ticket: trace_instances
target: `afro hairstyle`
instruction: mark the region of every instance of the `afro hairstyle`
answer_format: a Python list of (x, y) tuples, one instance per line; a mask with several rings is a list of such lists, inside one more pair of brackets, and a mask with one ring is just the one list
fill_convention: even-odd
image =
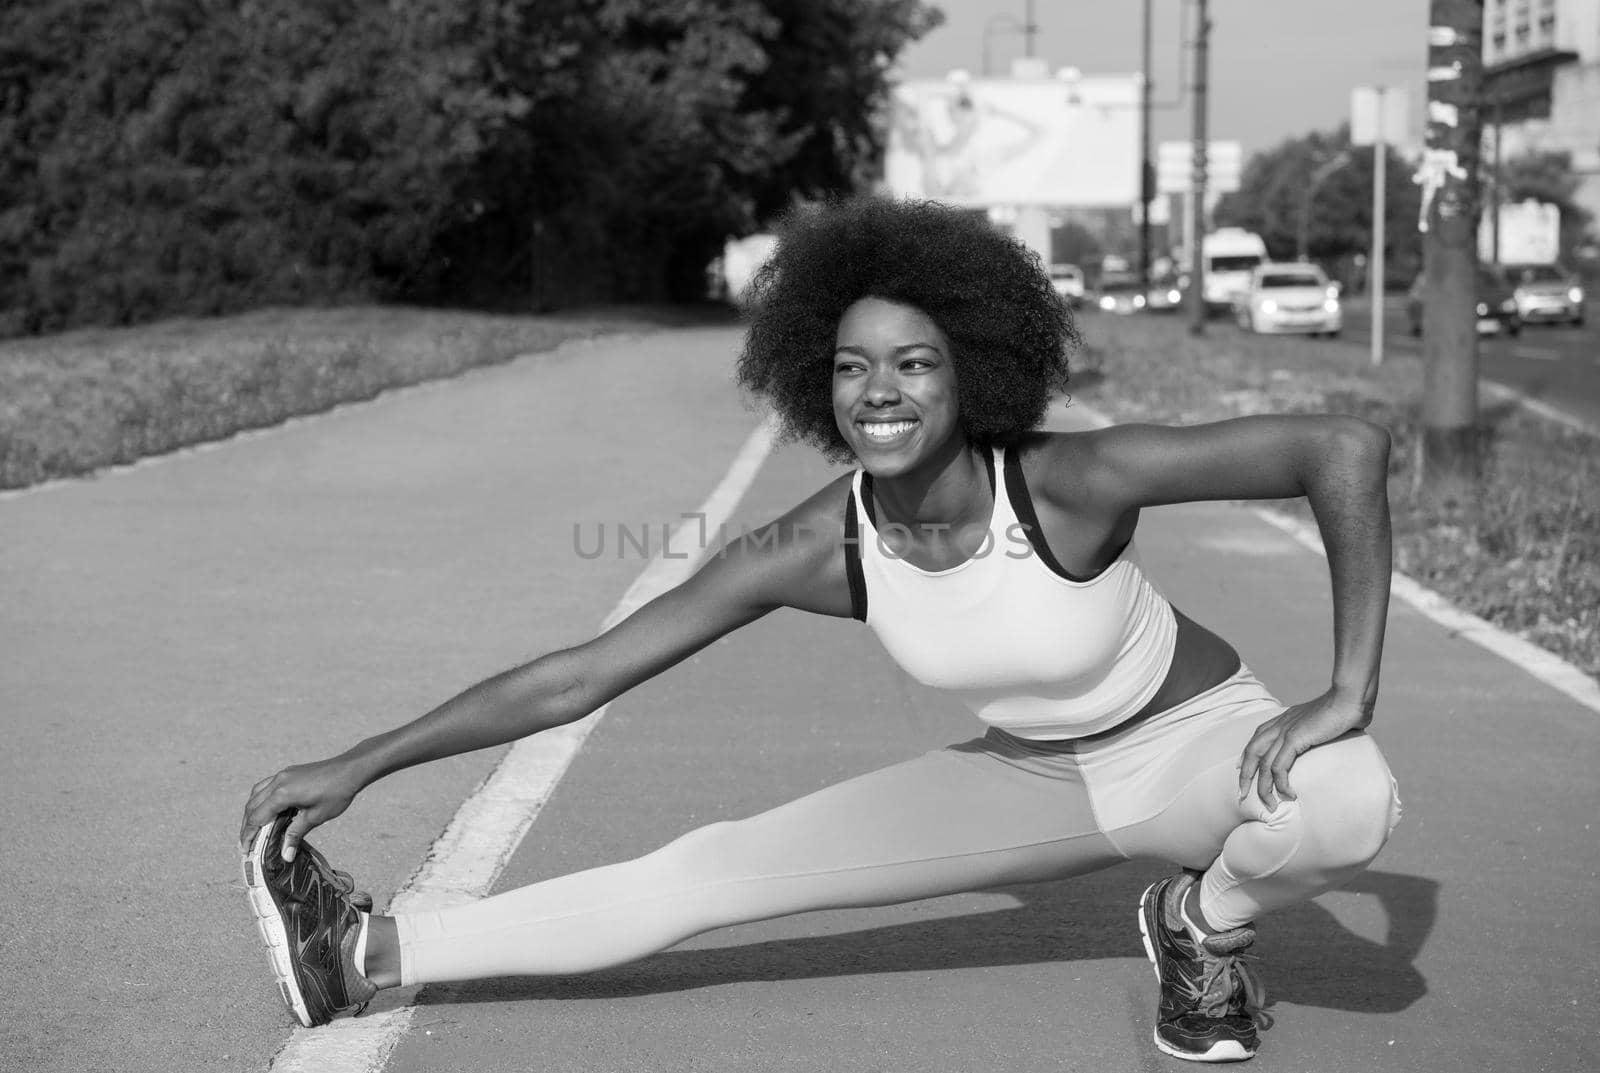
[(752, 313), (736, 374), (741, 386), (773, 408), (785, 439), (811, 444), (832, 461), (849, 461), (853, 456), (836, 424), (832, 404), (832, 364), (838, 324), (848, 308), (867, 296), (917, 308), (932, 320), (950, 342), (959, 395), (960, 420), (968, 442), (979, 445), (1003, 443), (1040, 424), (1053, 394), (1067, 384), (1069, 352), (1080, 342), (1071, 313), (1033, 251), (992, 227), (980, 212), (961, 211), (935, 202), (862, 197), (792, 210), (779, 227), (777, 250), (753, 278), (749, 294)]

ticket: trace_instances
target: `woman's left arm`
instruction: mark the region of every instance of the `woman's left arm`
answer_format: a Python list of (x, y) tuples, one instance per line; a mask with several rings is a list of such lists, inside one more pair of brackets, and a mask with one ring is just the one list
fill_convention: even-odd
[(1093, 453), (1106, 495), (1122, 499), (1124, 508), (1210, 499), (1306, 498), (1314, 513), (1326, 551), (1332, 582), (1334, 650), (1330, 688), (1320, 696), (1292, 707), (1260, 726), (1244, 751), (1239, 777), (1241, 798), (1254, 782), (1264, 804), (1275, 808), (1278, 797), (1294, 798), (1289, 772), (1299, 754), (1371, 722), (1377, 693), (1392, 566), (1387, 477), (1390, 436), (1382, 427), (1349, 416), (1260, 416), (1184, 428), (1121, 426), (1093, 434), (1099, 441)]

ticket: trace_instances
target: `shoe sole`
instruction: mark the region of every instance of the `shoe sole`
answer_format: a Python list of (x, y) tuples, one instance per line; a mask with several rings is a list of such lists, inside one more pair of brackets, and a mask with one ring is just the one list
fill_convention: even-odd
[[(1253, 1058), (1256, 1054), (1234, 1041), (1220, 1041), (1203, 1053), (1179, 1051), (1160, 1038), (1158, 1025), (1152, 1032), (1153, 1041), (1158, 1049), (1169, 1056), (1186, 1061), (1213, 1063), (1246, 1061)], [(1138, 925), (1145, 951), (1155, 973), (1159, 988), (1162, 984), (1155, 946), (1146, 923), (1148, 899), (1159, 883), (1146, 888), (1139, 900)]]
[(289, 940), (276, 904), (266, 886), (262, 862), (273, 826), (269, 824), (258, 831), (249, 849), (242, 857), (242, 869), (252, 911), (261, 937), (267, 949), (270, 964), (284, 1002), (303, 1027), (314, 1027), (295, 973), (289, 951)]

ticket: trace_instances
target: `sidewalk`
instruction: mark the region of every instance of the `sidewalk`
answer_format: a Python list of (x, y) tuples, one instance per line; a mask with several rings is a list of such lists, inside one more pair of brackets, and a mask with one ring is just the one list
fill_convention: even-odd
[[(1591, 1070), (1597, 1059), (1589, 1000), (1596, 986), (1592, 886), (1599, 859), (1595, 847), (1597, 728), (1594, 714), (1398, 604), (1392, 613), (1383, 697), (1375, 730), (1400, 780), (1407, 816), (1374, 868), (1349, 886), (1264, 923), (1260, 951), (1279, 1019), (1253, 1069), (1298, 1071), (1518, 1069)], [(872, 910), (820, 913), (714, 932), (633, 966), (567, 980), (502, 980), (423, 990), (417, 1024), (389, 1062), (395, 1073), (445, 1069), (583, 1071), (916, 1071), (1177, 1068), (1149, 1044), (1156, 988), (1133, 922), (1138, 892), (1165, 868), (1141, 862), (1069, 882), (1021, 887)], [(971, 715), (905, 679), (856, 625), (781, 614), (742, 631), (614, 705), (495, 889), (504, 889), (647, 851), (693, 826), (752, 813), (831, 782), (978, 732)], [(1148, 511), (1140, 532), (1145, 559), (1176, 603), (1232, 639), (1271, 688), (1289, 699), (1324, 689), (1331, 657), (1328, 589), (1323, 562), (1248, 510), (1223, 504)], [(827, 475), (792, 452), (772, 459), (740, 512), (752, 521), (771, 516)]]
[[(516, 363), (182, 456), (0, 502), (0, 688), (9, 740), (0, 757), (1, 961), (17, 970), (0, 989), (0, 1068), (43, 1073), (267, 1070), (292, 1031), (269, 980), (239, 886), (234, 835), (247, 786), (280, 764), (326, 755), (526, 656), (588, 637), (644, 564), (636, 558), (577, 559), (571, 523), (672, 521), (704, 499), (755, 423), (728, 385), (734, 333), (696, 331), (608, 341), (585, 353)], [(1594, 712), (1396, 603), (1376, 733), (1400, 781), (1407, 816), (1372, 870), (1346, 889), (1263, 923), (1260, 951), (1279, 1020), (1253, 1070), (1514, 1070), (1565, 1072), (1600, 1067), (1595, 1031), (1600, 724)], [(927, 1071), (1179, 1069), (1150, 1045), (1155, 986), (1133, 922), (1138, 892), (1165, 867), (1139, 862), (1076, 880), (861, 911), (812, 914), (712, 933), (624, 969), (564, 980), (496, 980), (422, 991), (413, 1024), (388, 1061), (317, 1069), (421, 1071)], [(704, 823), (746, 815), (839, 779), (979, 732), (971, 714), (905, 680), (860, 625), (780, 612), (728, 638), (625, 697), (604, 717), (499, 879), (496, 890), (645, 851)], [(1247, 509), (1211, 504), (1147, 512), (1139, 533), (1147, 564), (1177, 605), (1233, 640), (1259, 675), (1287, 700), (1321, 691), (1330, 661), (1327, 581), (1321, 560)], [(488, 753), (415, 769), (376, 786), (315, 841), (380, 899), (401, 886), (495, 757)], [(836, 474), (796, 448), (769, 457), (732, 523), (766, 521)]]

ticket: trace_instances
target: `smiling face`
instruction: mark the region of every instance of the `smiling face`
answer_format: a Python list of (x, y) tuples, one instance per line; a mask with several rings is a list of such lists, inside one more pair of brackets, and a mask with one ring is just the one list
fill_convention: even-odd
[(950, 343), (934, 322), (917, 308), (871, 297), (861, 299), (846, 310), (838, 325), (833, 363), (832, 390), (834, 417), (843, 437), (864, 467), (876, 477), (894, 477), (930, 460), (941, 460), (963, 447), (957, 402), (957, 386)]

